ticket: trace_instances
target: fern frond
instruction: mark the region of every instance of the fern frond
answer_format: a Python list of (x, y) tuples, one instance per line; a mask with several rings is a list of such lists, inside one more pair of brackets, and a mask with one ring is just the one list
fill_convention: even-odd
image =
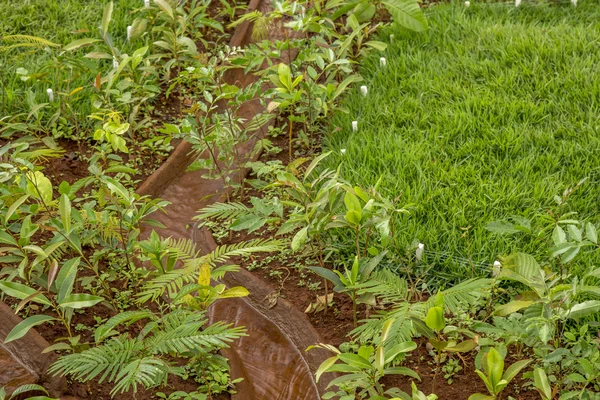
[(162, 384), (166, 384), (169, 372), (171, 368), (165, 361), (151, 357), (145, 357), (131, 362), (120, 371), (116, 379), (116, 383), (111, 392), (111, 397), (118, 393), (123, 393), (129, 391), (132, 387), (134, 393), (137, 393), (138, 384), (143, 385), (146, 389), (158, 386)]
[(60, 45), (39, 37), (27, 35), (16, 34), (12, 35), (0, 36), (0, 41), (11, 43), (15, 43), (16, 46), (34, 46), (42, 48), (45, 47), (60, 47)]
[(91, 348), (80, 353), (69, 354), (60, 358), (50, 367), (49, 372), (55, 375), (68, 375), (78, 380), (85, 381), (93, 379), (103, 372), (99, 380), (101, 382), (108, 378), (108, 382), (112, 382), (121, 369), (133, 361), (138, 353), (143, 350), (143, 346), (140, 341), (123, 337), (119, 337), (110, 340), (104, 345)]
[(212, 252), (204, 256), (199, 261), (203, 263), (208, 263), (212, 265), (226, 262), (229, 258), (237, 256), (247, 256), (259, 252), (277, 252), (284, 249), (284, 242), (280, 240), (259, 239), (228, 245), (219, 246)]
[(231, 328), (231, 325), (225, 324), (219, 322), (212, 324), (202, 331), (202, 323), (194, 322), (178, 326), (174, 329), (161, 332), (155, 335), (152, 340), (151, 348), (153, 352), (165, 354), (181, 354), (189, 352), (194, 352), (219, 349), (224, 347), (228, 347), (228, 343), (244, 335), (245, 331), (243, 327)]
[(234, 202), (232, 203), (215, 203), (208, 206), (198, 211), (198, 214), (194, 218), (194, 220), (204, 220), (210, 218), (220, 220), (230, 219), (234, 219), (239, 217), (250, 212), (250, 209), (245, 205), (241, 203)]
[(380, 334), (385, 322), (391, 319), (395, 319), (388, 337), (389, 342), (402, 342), (411, 340), (416, 333), (415, 319), (420, 320), (425, 317), (425, 303), (417, 303), (411, 304), (406, 302), (399, 305), (390, 311), (379, 313), (367, 320), (361, 321), (362, 323), (349, 334), (359, 339), (361, 343), (369, 342), (377, 338)]
[[(148, 281), (137, 295), (139, 305), (150, 300), (155, 300), (167, 293), (170, 295), (177, 293), (184, 285), (197, 281), (201, 265), (208, 264), (213, 268), (217, 265), (226, 262), (229, 258), (237, 256), (247, 256), (259, 252), (274, 252), (281, 251), (284, 247), (284, 242), (277, 240), (256, 239), (251, 241), (238, 243), (229, 245), (219, 246), (212, 252), (206, 255), (199, 257), (192, 256), (195, 250), (195, 246), (194, 242), (181, 240), (177, 242), (180, 246), (179, 249), (187, 259), (184, 259), (184, 267), (160, 275)], [(224, 272), (221, 270), (221, 277)], [(215, 277), (211, 272), (211, 277)]]
[(197, 245), (193, 240), (189, 239), (175, 239), (170, 237), (166, 239), (166, 245), (173, 249), (177, 251), (178, 259), (182, 259), (182, 260), (200, 257), (200, 253), (197, 249)]
[(97, 328), (94, 337), (97, 344), (102, 341), (115, 332), (113, 330), (116, 326), (124, 324), (129, 325), (137, 321), (144, 319), (148, 319), (155, 320), (155, 315), (151, 312), (147, 310), (141, 310), (137, 311), (128, 311), (120, 313), (115, 316), (111, 318), (105, 323)]
[[(479, 299), (489, 294), (493, 283), (492, 279), (483, 278), (481, 279), (469, 279), (441, 292), (444, 299), (444, 303), (446, 311), (454, 314), (471, 306)], [(435, 300), (433, 295), (427, 303), (430, 308)]]
[(384, 304), (402, 303), (408, 300), (408, 286), (406, 281), (398, 276), (393, 272), (383, 268), (382, 270), (373, 272), (369, 279), (370, 280), (361, 286), (360, 293), (369, 293), (373, 294)]

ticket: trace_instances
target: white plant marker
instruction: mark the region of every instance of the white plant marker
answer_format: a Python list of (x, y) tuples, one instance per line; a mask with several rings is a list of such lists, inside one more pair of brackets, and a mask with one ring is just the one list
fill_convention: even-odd
[(464, 3), (466, 7), (469, 7), (470, 5), (470, 1), (465, 1), (465, 3)]
[(144, 0), (144, 7), (146, 8), (150, 8), (150, 0)]
[(493, 262), (492, 275), (493, 277), (497, 277), (499, 274), (501, 270), (501, 263), (497, 260)]
[(417, 262), (419, 262), (422, 260), (424, 249), (424, 245), (423, 243), (419, 243), (416, 250), (415, 255)]
[(119, 67), (119, 62), (115, 59), (113, 59), (113, 68), (116, 69)]
[(49, 100), (49, 102), (53, 102), (54, 100), (54, 93), (52, 89), (50, 88), (48, 88), (46, 92)]
[(360, 88), (361, 94), (365, 97), (366, 97), (368, 93), (368, 89), (367, 86), (363, 85)]
[(386, 67), (387, 63), (387, 61), (385, 57), (381, 57), (380, 60), (380, 68), (383, 69)]
[(394, 41), (394, 34), (390, 34), (389, 38), (391, 43), (392, 42)]
[(575, 7), (577, 6), (577, 0), (571, 0), (572, 5)]
[(519, 7), (520, 3), (521, 5), (521, 0), (515, 0), (515, 7)]
[(358, 122), (356, 121), (352, 121), (352, 130), (353, 132), (357, 132), (358, 130)]
[(127, 29), (127, 41), (129, 42), (131, 38), (131, 36), (132, 26), (128, 26)]
[(341, 149), (340, 151), (342, 155), (345, 155), (346, 153), (346, 149)]

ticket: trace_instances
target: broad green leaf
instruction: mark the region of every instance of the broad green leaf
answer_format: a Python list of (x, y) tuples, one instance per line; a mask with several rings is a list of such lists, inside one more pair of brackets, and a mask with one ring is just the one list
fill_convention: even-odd
[(503, 374), (504, 370), (504, 361), (502, 357), (495, 348), (491, 348), (487, 354), (486, 361), (489, 381), (491, 386), (495, 388), (502, 379)]
[[(35, 384), (26, 384), (19, 386), (11, 395), (11, 399), (16, 398), (20, 395), (27, 392), (33, 391), (37, 391), (42, 392), (46, 394), (48, 394), (47, 390), (43, 387), (41, 385)], [(26, 398), (29, 400), (34, 399), (31, 397)], [(50, 400), (54, 400), (56, 399), (52, 399)]]
[(391, 367), (384, 370), (384, 374), (387, 375), (397, 374), (398, 375), (404, 375), (412, 377), (420, 381), (421, 379), (419, 375), (414, 371), (408, 368), (404, 367)]
[(306, 267), (310, 270), (316, 273), (322, 277), (333, 283), (336, 288), (340, 289), (344, 287), (344, 285), (339, 276), (329, 269), (321, 267)]
[(20, 205), (24, 203), (29, 197), (29, 195), (25, 194), (18, 199), (9, 207), (5, 216), (5, 224), (8, 224), (11, 217)]
[(512, 381), (519, 372), (530, 364), (532, 360), (526, 359), (528, 360), (521, 360), (514, 363), (506, 369), (505, 373), (503, 375), (502, 379), (509, 383)]
[(71, 203), (67, 195), (63, 194), (59, 201), (59, 209), (63, 226), (67, 236), (70, 234), (71, 228)]
[(534, 385), (536, 389), (538, 389), (544, 397), (546, 398), (542, 400), (552, 400), (552, 390), (545, 371), (541, 368), (535, 368), (534, 373)]
[(410, 352), (417, 348), (417, 343), (410, 341), (400, 343), (392, 347), (385, 352), (385, 364), (387, 364), (394, 360), (398, 355)]
[(105, 7), (103, 11), (103, 15), (101, 24), (101, 28), (103, 32), (103, 35), (106, 35), (108, 33), (108, 29), (112, 16), (114, 5), (113, 1), (110, 1)]
[(425, 322), (428, 327), (436, 331), (442, 331), (445, 326), (444, 311), (442, 307), (436, 306), (430, 308), (427, 313)]
[(555, 245), (557, 246), (565, 242), (567, 238), (565, 233), (561, 226), (557, 224), (553, 231), (552, 238)]
[(600, 312), (600, 300), (589, 300), (591, 301), (586, 301), (575, 305), (568, 311), (567, 318), (575, 319), (591, 315)]
[(496, 397), (479, 393), (477, 393), (469, 396), (468, 400), (496, 400)]
[(15, 282), (0, 281), (0, 289), (6, 294), (10, 296), (15, 297), (21, 300), (33, 295), (38, 294), (31, 300), (45, 305), (52, 306), (52, 303), (43, 295), (38, 293), (38, 291), (23, 284)]
[(119, 197), (128, 205), (130, 205), (132, 200), (130, 193), (123, 185), (114, 179), (109, 177), (104, 177), (107, 186), (111, 192), (111, 193), (115, 194)]
[(245, 288), (241, 286), (237, 286), (226, 290), (219, 295), (220, 298), (233, 298), (244, 297), (249, 295), (249, 291)]
[(64, 263), (59, 272), (56, 279), (56, 290), (58, 295), (57, 298), (58, 303), (61, 303), (65, 298), (71, 294), (76, 277), (77, 277), (78, 267), (80, 263), (80, 258), (79, 257), (68, 260)]
[(517, 233), (522, 231), (517, 229), (514, 224), (508, 222), (500, 221), (494, 221), (487, 224), (485, 228), (490, 231), (495, 233), (502, 234), (512, 234)]
[(534, 301), (515, 300), (497, 307), (494, 312), (495, 315), (503, 316), (507, 316), (520, 310), (528, 307), (535, 303)]
[(291, 247), (293, 251), (296, 251), (303, 247), (306, 242), (307, 242), (308, 238), (308, 227), (305, 227), (298, 231), (292, 240)]
[(358, 367), (362, 369), (366, 369), (371, 370), (372, 366), (370, 362), (364, 358), (356, 354), (346, 353), (342, 353), (338, 355), (339, 359), (348, 364), (354, 366)]
[(27, 182), (26, 193), (39, 200), (43, 201), (47, 205), (52, 202), (52, 195), (53, 191), (51, 182), (44, 174), (39, 171), (30, 172), (26, 173)]
[(4, 343), (8, 343), (12, 341), (16, 340), (26, 335), (29, 330), (33, 327), (49, 321), (56, 320), (56, 318), (50, 316), (44, 315), (35, 315), (29, 317), (21, 322), (15, 326), (7, 336)]
[(77, 49), (84, 46), (99, 42), (101, 41), (100, 39), (90, 38), (82, 38), (84, 39), (79, 39), (75, 40), (64, 47), (63, 50), (68, 51), (76, 50)]
[(202, 264), (199, 272), (198, 283), (200, 285), (206, 286), (210, 286), (211, 271), (211, 267), (209, 263), (206, 263)]
[(445, 350), (449, 352), (468, 352), (476, 348), (478, 345), (477, 341), (473, 339), (469, 339), (461, 342), (453, 346), (448, 346)]
[(322, 363), (321, 364), (315, 373), (316, 382), (318, 382), (322, 374), (328, 371), (329, 368), (334, 365), (338, 359), (337, 355), (329, 358)]
[(595, 244), (598, 244), (598, 240), (597, 231), (595, 227), (595, 225), (590, 222), (589, 221), (586, 225), (586, 237), (587, 239)]
[(167, 14), (168, 14), (171, 19), (174, 19), (174, 15), (172, 7), (171, 7), (167, 1), (163, 0), (154, 0), (154, 2), (158, 5), (161, 10)]
[(65, 308), (71, 308), (76, 309), (87, 308), (99, 303), (103, 301), (104, 299), (98, 296), (87, 294), (72, 294), (65, 297), (59, 304), (60, 307)]
[(419, 32), (425, 31), (428, 28), (425, 16), (417, 1), (418, 0), (386, 0), (382, 2), (386, 7), (392, 16), (394, 21), (407, 28)]

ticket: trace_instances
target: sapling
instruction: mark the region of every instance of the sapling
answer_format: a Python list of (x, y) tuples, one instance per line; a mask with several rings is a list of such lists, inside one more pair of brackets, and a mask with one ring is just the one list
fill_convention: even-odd
[(502, 396), (502, 392), (515, 376), (531, 362), (529, 359), (517, 361), (504, 371), (504, 358), (495, 348), (491, 348), (483, 357), (482, 363), (484, 371), (476, 370), (476, 372), (485, 384), (490, 395), (479, 393), (474, 394), (469, 397), (469, 400), (501, 400)]

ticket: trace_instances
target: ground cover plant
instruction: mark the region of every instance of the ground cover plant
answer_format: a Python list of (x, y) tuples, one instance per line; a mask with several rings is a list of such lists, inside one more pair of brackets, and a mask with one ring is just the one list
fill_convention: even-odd
[[(382, 178), (380, 190), (391, 197), (401, 196), (402, 203), (414, 205), (412, 217), (403, 222), (402, 242), (408, 245), (414, 240), (425, 243), (431, 258), (436, 258), (435, 252), (446, 254), (445, 272), (458, 277), (472, 270), (470, 259), (479, 267), (481, 261), (487, 269), (499, 254), (519, 249), (535, 252), (539, 250), (538, 240), (520, 240), (495, 234), (485, 229), (490, 222), (498, 220), (509, 222), (512, 216), (533, 219), (540, 214), (550, 220), (571, 210), (595, 221), (598, 198), (598, 149), (600, 145), (596, 121), (598, 90), (594, 75), (600, 56), (595, 40), (600, 28), (596, 22), (600, 11), (594, 2), (579, 2), (577, 8), (524, 3), (519, 7), (474, 2), (469, 8), (459, 4), (435, 7), (428, 13), (430, 29), (426, 35), (415, 35), (398, 28), (387, 29), (381, 39), (390, 45), (382, 54), (387, 58), (387, 67), (381, 68), (378, 54), (367, 58), (361, 71), (368, 93), (365, 97), (357, 90), (350, 93), (345, 104), (350, 113), (337, 113), (332, 123), (338, 130), (325, 138), (326, 148), (334, 151), (327, 166), (342, 165), (345, 179), (366, 186), (373, 185)], [(560, 206), (553, 200), (586, 179), (569, 197), (567, 204)], [(538, 219), (529, 227), (535, 232), (542, 224)], [(358, 121), (358, 131), (352, 132), (353, 120)], [(459, 262), (452, 262), (452, 256), (460, 257)]]

